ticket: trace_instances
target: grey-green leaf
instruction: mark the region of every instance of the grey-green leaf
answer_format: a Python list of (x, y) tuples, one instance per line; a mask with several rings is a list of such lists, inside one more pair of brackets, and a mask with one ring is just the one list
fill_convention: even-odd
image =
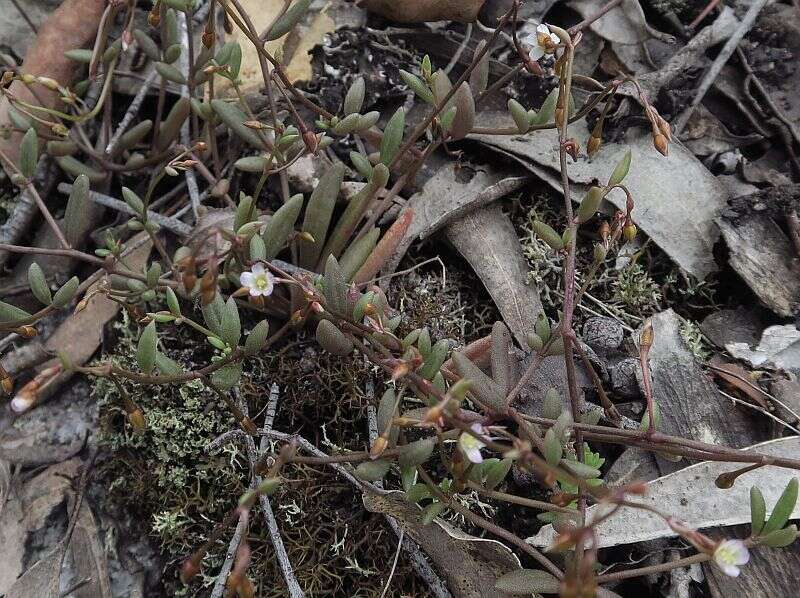
[(312, 271), (316, 266), (325, 243), (337, 197), (344, 177), (344, 167), (343, 163), (338, 163), (327, 171), (321, 177), (309, 200), (303, 224), (303, 231), (309, 233), (313, 237), (314, 243), (306, 242), (300, 245), (300, 266)]
[(472, 381), (471, 393), (488, 407), (499, 412), (504, 412), (507, 406), (505, 396), (500, 388), (492, 379), (487, 376), (474, 364), (465, 356), (461, 353), (454, 351), (452, 354), (452, 358), (461, 377), (468, 379)]
[(247, 337), (245, 341), (244, 352), (248, 357), (256, 354), (261, 351), (264, 347), (268, 338), (269, 330), (269, 324), (267, 320), (262, 320), (256, 324)]
[(766, 518), (766, 505), (763, 495), (758, 487), (753, 486), (750, 490), (751, 527), (751, 531), (752, 535), (759, 535), (764, 526)]
[(767, 534), (761, 538), (760, 543), (769, 547), (778, 548), (786, 547), (794, 542), (797, 537), (797, 528), (795, 525), (791, 525), (785, 528), (776, 530)]
[(312, 0), (296, 0), (289, 8), (274, 24), (270, 29), (266, 36), (266, 41), (272, 41), (281, 37), (289, 32), (303, 17), (307, 11), (310, 5)]
[(495, 583), (495, 589), (499, 591), (514, 595), (529, 595), (538, 593), (547, 594), (558, 594), (560, 587), (560, 583), (558, 579), (551, 574), (545, 571), (529, 569), (520, 569), (505, 574), (498, 579)]
[(420, 465), (429, 459), (436, 444), (436, 436), (431, 436), (410, 443), (400, 448), (400, 453), (398, 457), (399, 464), (404, 467), (410, 467)]
[(343, 111), (345, 115), (356, 114), (360, 112), (362, 107), (365, 96), (365, 81), (363, 77), (358, 77), (353, 83), (348, 90), (343, 103)]
[(631, 163), (631, 151), (629, 148), (616, 166), (608, 182), (608, 186), (612, 186), (621, 183), (627, 175), (629, 171)]
[(391, 462), (385, 459), (380, 459), (373, 461), (366, 461), (359, 464), (355, 470), (355, 475), (360, 479), (373, 482), (381, 480), (386, 474), (391, 466)]
[(387, 123), (384, 129), (383, 136), (380, 147), (380, 161), (387, 166), (392, 162), (402, 142), (405, 125), (405, 111), (401, 106), (392, 116)]
[(76, 293), (80, 280), (76, 277), (72, 277), (57, 291), (53, 297), (52, 304), (57, 309), (66, 306)]
[(24, 310), (6, 302), (0, 301), (0, 323), (9, 323), (19, 321), (23, 321), (31, 317), (30, 313)]
[(75, 246), (79, 241), (84, 228), (83, 226), (89, 199), (89, 190), (90, 182), (87, 176), (82, 174), (75, 179), (69, 196), (65, 210), (63, 224), (65, 237), (70, 245)]
[(26, 179), (30, 179), (34, 176), (38, 159), (38, 138), (35, 130), (32, 127), (28, 129), (23, 137), (19, 147), (19, 168), (22, 174)]
[(45, 275), (41, 267), (36, 262), (32, 262), (28, 270), (28, 281), (33, 295), (38, 301), (45, 305), (49, 305), (52, 301), (52, 293), (46, 281)]
[(149, 375), (152, 371), (155, 365), (157, 345), (157, 334), (155, 321), (151, 321), (144, 329), (141, 333), (137, 347), (137, 352), (136, 356), (138, 365), (143, 372)]
[(293, 231), (303, 205), (304, 198), (302, 194), (296, 194), (290, 198), (287, 202), (276, 211), (267, 223), (262, 235), (265, 247), (265, 260), (272, 260), (280, 251), (285, 245), (288, 238)]
[(231, 347), (236, 347), (241, 337), (241, 326), (238, 308), (235, 299), (231, 298), (228, 299), (222, 312), (221, 327), (222, 339)]
[(765, 535), (784, 527), (792, 513), (798, 497), (798, 478), (792, 478), (776, 503), (769, 518), (763, 528), (761, 534)]

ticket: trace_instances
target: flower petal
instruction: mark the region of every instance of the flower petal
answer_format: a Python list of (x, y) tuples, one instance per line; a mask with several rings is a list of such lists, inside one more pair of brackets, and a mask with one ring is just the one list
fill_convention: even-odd
[(253, 265), (251, 269), (253, 273), (257, 276), (263, 275), (265, 272), (265, 268), (263, 264), (264, 263), (258, 262), (254, 264)]
[(550, 33), (550, 40), (556, 45), (561, 43), (561, 41), (557, 34), (551, 33)]
[(544, 49), (540, 45), (536, 45), (530, 48), (529, 55), (531, 60), (537, 61), (543, 57), (545, 53)]
[(242, 286), (250, 288), (254, 287), (255, 281), (255, 277), (253, 273), (254, 272), (246, 271), (241, 273), (240, 278), (240, 282)]
[(537, 32), (550, 35), (549, 34), (551, 33), (549, 27), (545, 24), (541, 24), (537, 25), (536, 30)]
[(478, 447), (472, 447), (465, 451), (465, 454), (469, 461), (473, 463), (478, 464), (483, 462), (483, 457)]
[(738, 577), (740, 573), (740, 569), (734, 565), (725, 565), (721, 567), (722, 571), (727, 575), (731, 577)]

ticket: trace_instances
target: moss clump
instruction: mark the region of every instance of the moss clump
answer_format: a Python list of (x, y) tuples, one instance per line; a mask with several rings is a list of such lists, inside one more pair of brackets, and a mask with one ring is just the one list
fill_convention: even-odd
[[(157, 539), (168, 564), (164, 574), (164, 584), (170, 592), (180, 595), (186, 591), (177, 580), (176, 564), (203, 542), (214, 522), (221, 521), (244, 490), (243, 482), (246, 478), (246, 458), (235, 445), (228, 445), (220, 455), (210, 456), (206, 447), (210, 441), (234, 426), (233, 421), (224, 406), (218, 404), (213, 394), (198, 380), (177, 386), (143, 386), (127, 381), (122, 381), (122, 387), (143, 410), (147, 421), (147, 430), (139, 435), (126, 423), (119, 389), (107, 379), (100, 378), (95, 387), (102, 423), (99, 444), (112, 455), (100, 467), (108, 489), (107, 499), (117, 508), (123, 508), (146, 526), (151, 537)], [(119, 326), (120, 337), (114, 352), (115, 361), (126, 367), (134, 368), (135, 345), (128, 327)], [(197, 341), (181, 334), (181, 339), (164, 339), (170, 346), (170, 354), (186, 367), (192, 367), (192, 352), (197, 349)], [(221, 565), (224, 547), (210, 553), (205, 562), (205, 571), (213, 572)]]
[(662, 297), (659, 286), (639, 263), (635, 262), (618, 271), (612, 281), (613, 300), (625, 306), (627, 310), (637, 314), (642, 314), (657, 310)]

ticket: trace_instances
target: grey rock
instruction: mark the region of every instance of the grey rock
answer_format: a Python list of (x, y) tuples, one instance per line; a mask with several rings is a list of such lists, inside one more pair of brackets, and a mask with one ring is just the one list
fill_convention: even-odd
[(621, 324), (613, 318), (599, 316), (590, 318), (584, 323), (582, 334), (582, 340), (596, 351), (601, 352), (612, 350), (619, 348), (622, 343), (624, 336), (624, 330)]
[(627, 399), (636, 399), (642, 397), (637, 380), (637, 374), (640, 370), (640, 365), (638, 359), (630, 357), (631, 358), (625, 358), (607, 368), (611, 379), (611, 385), (613, 390), (620, 398)]

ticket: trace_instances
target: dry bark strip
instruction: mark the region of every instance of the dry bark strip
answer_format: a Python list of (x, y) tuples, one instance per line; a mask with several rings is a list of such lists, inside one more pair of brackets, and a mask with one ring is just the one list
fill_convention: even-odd
[[(662, 415), (661, 431), (668, 434), (741, 448), (769, 439), (769, 426), (754, 413), (746, 413), (723, 397), (683, 344), (679, 334), (680, 318), (671, 310), (656, 315), (652, 320), (655, 335), (649, 361), (653, 379), (653, 394), (660, 407)], [(800, 547), (796, 544), (784, 549), (758, 548), (752, 551), (753, 557), (736, 580), (719, 573), (714, 564), (702, 564), (713, 596), (718, 597), (739, 595), (757, 598), (795, 595), (794, 576), (780, 574), (787, 571), (796, 571), (800, 560)], [(634, 478), (641, 480), (649, 467), (649, 479), (675, 471), (686, 465), (685, 461), (674, 463), (658, 457), (657, 464), (649, 453), (641, 453), (642, 464)], [(727, 537), (742, 531), (738, 528), (728, 528), (714, 532)], [(632, 448), (622, 454), (630, 459)]]
[(510, 219), (497, 204), (468, 213), (445, 228), (446, 237), (469, 263), (488, 291), (518, 343), (526, 347), (526, 335), (532, 331), (542, 306), (537, 288), (526, 283), (528, 268), (519, 240)]
[[(65, 0), (40, 28), (35, 42), (26, 54), (21, 69), (24, 73), (52, 78), (65, 86), (71, 82), (78, 64), (63, 55), (66, 51), (87, 46), (96, 36), (100, 19), (107, 4), (107, 0)], [(38, 85), (30, 87), (15, 81), (10, 87), (10, 91), (19, 99), (27, 102), (52, 108), (57, 107), (59, 95), (57, 91), (53, 91)], [(0, 149), (16, 162), (21, 133), (13, 133), (8, 140), (0, 140)], [(5, 124), (8, 120), (9, 101), (4, 97), (0, 99), (0, 124)]]
[[(632, 152), (631, 169), (624, 182), (636, 201), (632, 216), (635, 224), (687, 272), (701, 279), (716, 269), (712, 249), (720, 234), (714, 221), (726, 205), (729, 193), (698, 159), (679, 143), (671, 145), (669, 157), (663, 157), (653, 148), (651, 135), (642, 129), (630, 129), (620, 143), (606, 143), (590, 161), (583, 156), (569, 165), (568, 173), (573, 185), (573, 201), (580, 201), (587, 188), (597, 179), (606, 181), (627, 150)], [(540, 130), (524, 135), (476, 135), (470, 136), (486, 146), (516, 156), (524, 166), (560, 192), (558, 137), (554, 130)], [(512, 123), (507, 113), (483, 112), (480, 121), (487, 126), (509, 127)], [(618, 209), (625, 211), (626, 195), (615, 189), (606, 198)], [(573, 124), (574, 134), (584, 127), (584, 122)]]

